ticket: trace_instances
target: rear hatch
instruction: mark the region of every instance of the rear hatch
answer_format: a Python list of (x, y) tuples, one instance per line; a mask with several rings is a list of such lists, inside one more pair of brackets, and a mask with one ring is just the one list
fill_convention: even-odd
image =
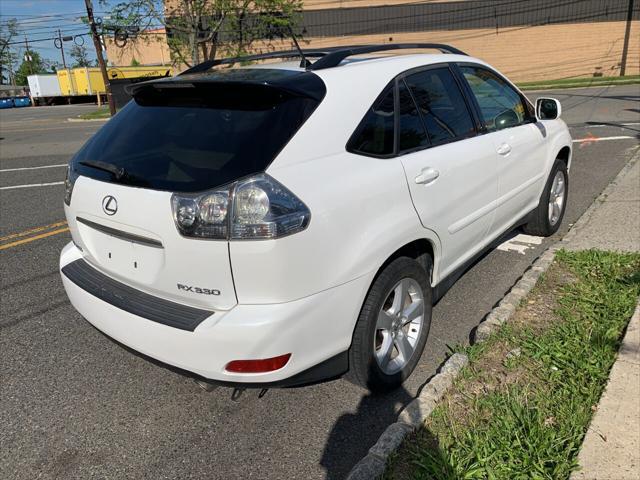
[[(200, 308), (229, 309), (237, 303), (229, 257), (229, 247), (227, 238), (194, 238), (181, 235), (176, 225), (172, 208), (173, 193), (187, 195), (209, 191), (264, 171), (318, 105), (319, 99), (300, 91), (265, 80), (229, 79), (225, 77), (187, 78), (143, 85), (134, 92), (134, 99), (100, 130), (70, 161), (65, 210), (74, 242), (83, 250), (85, 260), (98, 270), (134, 288), (167, 299)], [(307, 76), (312, 74), (261, 69), (256, 75), (279, 79), (284, 75), (289, 85), (293, 74)]]

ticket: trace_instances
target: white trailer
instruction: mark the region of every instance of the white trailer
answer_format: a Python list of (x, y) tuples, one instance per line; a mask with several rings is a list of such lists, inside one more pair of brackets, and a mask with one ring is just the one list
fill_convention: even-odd
[(62, 93), (60, 87), (57, 75), (53, 74), (41, 75), (31, 75), (27, 77), (31, 95), (34, 105), (40, 105), (53, 102), (57, 98), (62, 97)]

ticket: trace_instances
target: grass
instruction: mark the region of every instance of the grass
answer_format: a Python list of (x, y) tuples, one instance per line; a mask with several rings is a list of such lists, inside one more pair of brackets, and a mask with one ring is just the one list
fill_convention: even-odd
[(91, 112), (84, 114), (78, 116), (78, 118), (85, 120), (106, 119), (110, 118), (110, 112), (108, 106), (103, 106)]
[(471, 361), (420, 431), (409, 437), (396, 455), (390, 459), (385, 475), (386, 479), (564, 479), (577, 467), (576, 458), (589, 423), (604, 388), (624, 331), (640, 293), (640, 254), (623, 254), (590, 250), (582, 252), (559, 252), (556, 261), (517, 312), (513, 320), (484, 343), (466, 349)]
[(530, 82), (522, 82), (516, 84), (523, 90), (540, 89), (547, 89), (562, 88), (579, 87), (600, 86), (626, 84), (635, 84), (640, 83), (640, 75), (632, 75), (621, 77), (599, 77), (573, 78), (554, 80)]

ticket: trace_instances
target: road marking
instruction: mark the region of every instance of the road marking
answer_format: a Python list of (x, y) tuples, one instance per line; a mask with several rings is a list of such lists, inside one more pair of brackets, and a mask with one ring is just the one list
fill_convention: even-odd
[(534, 245), (540, 245), (543, 241), (542, 237), (526, 235), (527, 234), (518, 234), (518, 235), (505, 241), (496, 247), (499, 250), (508, 252), (513, 251), (524, 255), (526, 252), (526, 250), (534, 248)]
[(44, 166), (28, 167), (13, 168), (5, 169), (0, 169), (0, 172), (6, 172), (19, 171), (30, 170), (43, 169), (50, 168), (65, 167), (69, 165), (67, 164), (58, 164), (54, 165), (48, 165)]
[(24, 236), (39, 232), (53, 228), (62, 226), (68, 223), (65, 221), (59, 221), (61, 222), (56, 222), (49, 225), (38, 227), (33, 228), (25, 231), (4, 236), (0, 238), (0, 242), (2, 242), (10, 239)]
[(19, 240), (6, 244), (0, 245), (0, 250), (2, 250), (10, 248), (35, 241), (41, 239), (69, 231), (68, 227), (55, 230), (23, 239)]
[(64, 180), (59, 182), (44, 183), (36, 184), (32, 184), (20, 185), (12, 186), (0, 187), (0, 190), (5, 190), (18, 189), (25, 188), (38, 187), (47, 186), (60, 185), (64, 184)]
[(636, 137), (630, 136), (622, 136), (600, 137), (590, 136), (580, 139), (574, 139), (571, 143), (587, 143), (603, 141), (607, 141), (627, 139), (632, 139)]

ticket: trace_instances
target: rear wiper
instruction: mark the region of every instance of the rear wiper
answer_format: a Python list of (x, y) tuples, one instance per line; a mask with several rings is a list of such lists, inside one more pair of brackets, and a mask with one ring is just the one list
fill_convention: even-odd
[(119, 167), (113, 164), (107, 162), (87, 160), (78, 162), (79, 164), (111, 173), (116, 181), (128, 181), (127, 183), (137, 184), (143, 186), (149, 185), (147, 181), (141, 178), (127, 172), (124, 167)]
[(115, 179), (120, 180), (128, 175), (124, 167), (119, 167), (115, 165), (108, 163), (100, 161), (80, 161), (79, 164), (100, 170), (102, 170), (113, 174)]

